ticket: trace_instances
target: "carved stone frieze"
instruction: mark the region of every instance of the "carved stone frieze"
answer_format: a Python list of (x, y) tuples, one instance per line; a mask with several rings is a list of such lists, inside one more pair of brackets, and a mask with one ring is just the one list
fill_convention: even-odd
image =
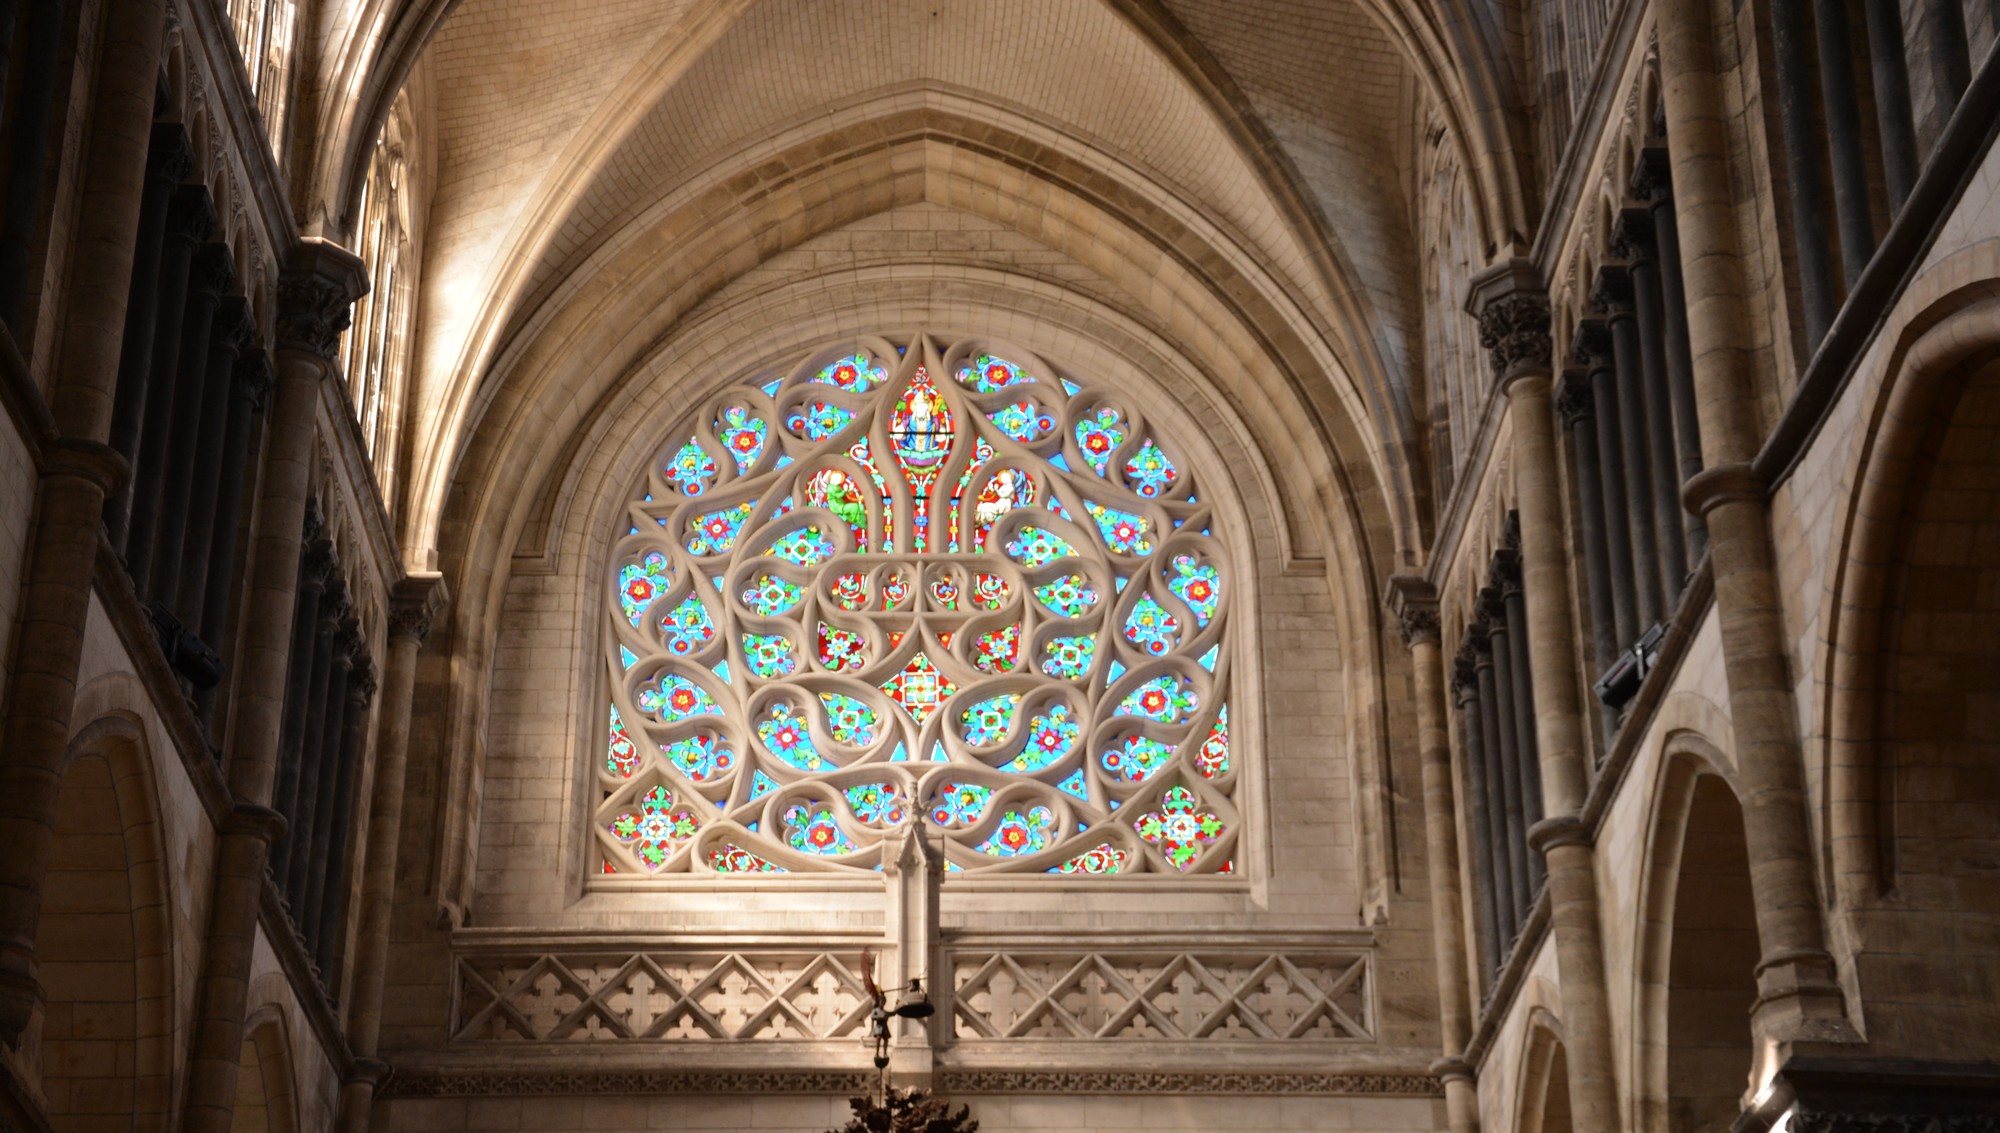
[[(1013, 1094), (1260, 1095), (1398, 1097), (1442, 1098), (1442, 1080), (1426, 1074), (1357, 1074), (1323, 1073), (988, 1070), (938, 1069), (935, 1081), (937, 1093), (950, 1095)], [(786, 1095), (836, 1095), (869, 1090), (876, 1080), (873, 1071), (780, 1071), (764, 1070), (666, 1071), (425, 1073), (398, 1071), (383, 1085), (380, 1098), (438, 1098), (495, 1096), (650, 1095), (675, 1094)]]

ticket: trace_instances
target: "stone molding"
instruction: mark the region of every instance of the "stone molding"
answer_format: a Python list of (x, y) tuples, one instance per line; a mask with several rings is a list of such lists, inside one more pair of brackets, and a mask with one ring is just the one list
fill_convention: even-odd
[[(935, 1079), (938, 1094), (1057, 1094), (1368, 1096), (1442, 1098), (1443, 1081), (1432, 1075), (1198, 1071), (1174, 1072), (1018, 1070), (959, 1070), (940, 1068)], [(876, 1079), (871, 1071), (716, 1071), (414, 1073), (393, 1073), (378, 1095), (384, 1098), (442, 1098), (488, 1096), (643, 1095), (672, 1094), (823, 1094), (833, 1096), (869, 1090)]]
[(1707, 468), (1688, 479), (1682, 490), (1683, 505), (1688, 511), (1705, 518), (1713, 508), (1732, 502), (1765, 500), (1768, 492), (1767, 482), (1752, 464), (1742, 463)]
[(1410, 574), (1396, 574), (1389, 579), (1389, 610), (1398, 620), (1400, 631), (1406, 645), (1413, 646), (1422, 642), (1437, 643), (1441, 642), (1441, 620), (1436, 587), (1421, 576)]

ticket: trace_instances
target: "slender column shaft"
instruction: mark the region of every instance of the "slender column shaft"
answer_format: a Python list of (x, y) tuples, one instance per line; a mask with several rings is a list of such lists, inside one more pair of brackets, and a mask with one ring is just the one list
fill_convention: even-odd
[(1761, 993), (1752, 1028), (1763, 1039), (1805, 1034), (1831, 1038), (1849, 1030), (1825, 945), (1803, 794), (1803, 762), (1784, 637), (1782, 606), (1773, 566), (1768, 505), (1760, 485), (1745, 473), (1760, 444), (1756, 400), (1759, 342), (1744, 316), (1753, 288), (1745, 250), (1738, 242), (1730, 132), (1734, 120), (1719, 95), (1726, 80), (1711, 27), (1699, 10), (1667, 6), (1659, 22), (1663, 98), (1671, 137), (1676, 209), (1680, 220), (1695, 381), (1706, 470), (1687, 485), (1687, 500), (1707, 521), (1725, 673), (1759, 931)]
[(330, 994), (340, 995), (341, 975), (338, 967), (340, 915), (347, 892), (353, 863), (350, 851), (350, 829), (355, 817), (357, 782), (363, 758), (364, 730), (376, 683), (364, 658), (350, 675), (339, 759), (335, 774), (325, 846), (319, 856), (324, 865), (308, 899), (316, 905), (314, 956)]
[(102, 442), (108, 433), (139, 218), (133, 203), (143, 197), (155, 83), (164, 31), (164, 0), (129, 0), (106, 12), (71, 260), (72, 267), (50, 407), (64, 439), (44, 446), (35, 490), (34, 527), (22, 552), (23, 580), (7, 690), (7, 714), (0, 740), (0, 1042), (16, 1045), (43, 1003), (35, 956), (43, 884), (53, 843), (53, 810), (70, 736), (85, 621), (94, 580), (104, 500), (123, 480), (127, 463)]
[[(130, 291), (124, 313), (123, 347), (119, 358), (115, 400), (108, 442), (128, 459), (136, 453), (143, 422), (157, 315), (170, 201), (174, 186), (193, 172), (194, 159), (186, 128), (178, 123), (159, 123), (153, 126), (130, 279)], [(113, 523), (114, 545), (121, 544), (123, 520)]]
[[(288, 659), (282, 730), (277, 757), (279, 764), (270, 804), (281, 815), (289, 816), (296, 808), (300, 764), (303, 757), (307, 714), (312, 692), (319, 637), (320, 606), (334, 569), (330, 542), (317, 537), (318, 519), (316, 511), (308, 511), (306, 521), (309, 538), (300, 568)], [(290, 842), (282, 839), (271, 848), (270, 863), (274, 876), (283, 879)]]
[(18, 329), (23, 326), (28, 294), (28, 277), (36, 235), (39, 230), (51, 158), (50, 145), (55, 107), (59, 104), (57, 86), (68, 0), (35, 0), (27, 8), (22, 45), (15, 134), (11, 140), (14, 157), (3, 211), (0, 215), (0, 320)]
[(1496, 588), (1482, 590), (1482, 603), (1490, 623), (1500, 764), (1505, 820), (1505, 845), (1514, 904), (1513, 917), (1517, 930), (1533, 900), (1534, 890), (1526, 841), (1527, 822), (1522, 773), (1524, 753), (1519, 745), (1520, 723), (1518, 719), (1516, 688), (1525, 675), (1517, 672), (1514, 666), (1514, 628), (1507, 623), (1504, 606)]
[[(132, 458), (134, 476), (113, 516), (114, 543), (121, 551), (136, 586), (145, 586), (158, 513), (149, 503), (166, 467), (174, 396), (194, 255), (211, 231), (215, 220), (206, 188), (186, 184), (176, 189), (171, 203), (168, 236), (163, 256), (152, 358), (149, 365), (141, 432)], [(114, 525), (121, 519), (128, 524), (122, 530)]]
[(4, 115), (7, 105), (6, 93), (8, 88), (6, 83), (18, 16), (18, 0), (0, 0), (0, 115)]
[(1803, 0), (1771, 0), (1770, 6), (1782, 146), (1795, 258), (1798, 269), (1808, 356), (1817, 349), (1835, 315), (1839, 301), (1827, 238), (1828, 216), (1823, 170), (1825, 158), (1818, 109), (1819, 93), (1811, 84), (1809, 57), (1811, 47)]
[(1506, 393), (1513, 473), (1518, 503), (1526, 634), (1535, 691), (1535, 721), (1545, 819), (1535, 825), (1530, 838), (1547, 859), (1549, 903), (1566, 1031), (1572, 1115), (1578, 1129), (1620, 1129), (1610, 1013), (1594, 870), (1588, 845), (1566, 845), (1553, 851), (1546, 835), (1552, 826), (1581, 828), (1576, 818), (1588, 791), (1590, 764), (1579, 686), (1569, 567), (1551, 397), (1549, 307), (1534, 268), (1523, 260), (1496, 266), (1474, 280), (1472, 300), (1496, 376)]
[(206, 569), (200, 572), (205, 578), (206, 589), (201, 604), (201, 636), (233, 664), (233, 651), (225, 648), (230, 639), (237, 589), (236, 553), (243, 516), (243, 500), (250, 473), (250, 456), (255, 416), (261, 412), (269, 395), (272, 380), (268, 357), (261, 350), (239, 359), (233, 382), (215, 505), (216, 522), (210, 540)]
[(1501, 739), (1503, 732), (1499, 715), (1500, 698), (1495, 674), (1495, 656), (1498, 652), (1487, 639), (1482, 641), (1485, 650), (1475, 655), (1475, 672), (1480, 694), (1480, 720), (1487, 792), (1485, 801), (1490, 839), (1486, 847), (1495, 879), (1496, 907), (1500, 954), (1505, 958), (1520, 928), (1520, 911), (1526, 901), (1523, 887), (1514, 870), (1504, 771), (1506, 761)]
[(1829, 147), (1837, 226), (1845, 287), (1851, 289), (1874, 252), (1875, 240), (1869, 195), (1869, 175), (1862, 131), (1857, 78), (1847, 0), (1814, 0), (1815, 25), (1822, 96)]
[[(189, 484), (181, 506), (186, 514), (185, 528), (176, 542), (179, 546), (171, 591), (163, 586), (161, 594), (193, 633), (201, 635), (209, 565), (222, 487), (219, 480), (227, 460), (229, 426), (236, 400), (232, 387), (240, 353), (255, 330), (247, 301), (234, 295), (221, 302), (212, 331)], [(220, 642), (203, 636), (203, 641), (220, 652)]]
[[(347, 1033), (357, 1061), (372, 1062), (378, 1050), (383, 994), (402, 818), (410, 720), (418, 656), (445, 594), (441, 579), (431, 576), (404, 580), (393, 595), (388, 620), (388, 638), (375, 745), (375, 774), (368, 814), (362, 890), (358, 904)], [(340, 1120), (340, 1133), (367, 1133), (376, 1081), (358, 1076), (343, 1087)]]
[(1623, 447), (1618, 424), (1619, 408), (1608, 327), (1601, 320), (1584, 320), (1576, 329), (1573, 356), (1588, 372), (1588, 385), (1595, 408), (1594, 423), (1599, 459), (1600, 489), (1605, 521), (1604, 535), (1608, 576), (1613, 605), (1616, 648), (1622, 649), (1639, 637), (1637, 602), (1625, 489)]
[[(1522, 789), (1523, 822), (1528, 829), (1543, 817), (1535, 716), (1535, 702), (1527, 637), (1528, 625), (1517, 557), (1503, 577), (1501, 591), (1509, 624), (1518, 628), (1508, 635), (1512, 673), (1514, 712)], [(1545, 871), (1539, 855), (1527, 852), (1524, 831), (1523, 854), (1526, 863), (1530, 897), (1540, 889), (1545, 879)]]
[(1479, 934), (1485, 965), (1482, 972), (1489, 980), (1503, 960), (1503, 918), (1500, 910), (1504, 899), (1504, 877), (1496, 870), (1495, 831), (1487, 802), (1495, 793), (1487, 778), (1480, 683), (1473, 658), (1473, 648), (1469, 639), (1454, 668), (1454, 688), (1458, 697), (1464, 740), (1465, 805), (1473, 842), (1469, 856)]
[(301, 790), (302, 821), (290, 866), (291, 874), (285, 891), (293, 896), (294, 919), (310, 952), (317, 937), (319, 903), (332, 862), (325, 855), (331, 839), (330, 825), (338, 789), (354, 665), (360, 644), (352, 617), (343, 622), (336, 636), (333, 672), (328, 683), (319, 751)]
[[(1580, 371), (1566, 373), (1556, 399), (1557, 411), (1570, 438), (1571, 480), (1577, 495), (1578, 528), (1577, 539), (1582, 545), (1586, 577), (1586, 594), (1591, 617), (1592, 672), (1599, 675), (1609, 668), (1618, 650), (1612, 610), (1594, 412), (1588, 380)], [(1607, 751), (1617, 728), (1617, 713), (1602, 705), (1598, 712), (1604, 745)]]
[(197, 254), (185, 316), (188, 324), (183, 334), (166, 447), (168, 455), (159, 484), (135, 494), (135, 507), (143, 505), (156, 513), (154, 546), (142, 585), (146, 595), (166, 605), (174, 599), (187, 524), (187, 503), (194, 479), (210, 365), (210, 344), (222, 293), (234, 279), (233, 263), (227, 245), (206, 244)]
[(1932, 78), (1937, 119), (1941, 124), (1955, 109), (1970, 80), (1970, 46), (1960, 0), (1923, 0), (1921, 7), (1925, 14), (1926, 50)]
[(1667, 385), (1670, 400), (1677, 471), (1676, 496), (1672, 510), (1682, 518), (1687, 566), (1691, 569), (1707, 551), (1707, 531), (1700, 518), (1679, 505), (1677, 488), (1702, 470), (1700, 427), (1695, 398), (1687, 318), (1687, 303), (1681, 266), (1678, 221), (1674, 213), (1669, 153), (1662, 147), (1645, 149), (1632, 179), (1633, 192), (1650, 203), (1659, 274)]
[(1616, 243), (1618, 253), (1630, 260), (1640, 365), (1639, 384), (1641, 388), (1655, 541), (1661, 558), (1662, 616), (1672, 613), (1678, 601), (1689, 566), (1679, 494), (1680, 483), (1665, 336), (1664, 298), (1649, 212), (1635, 209), (1622, 213)]
[(311, 863), (310, 844), (313, 807), (317, 798), (318, 775), (324, 754), (329, 701), (336, 676), (344, 679), (346, 659), (338, 655), (336, 643), (340, 623), (348, 611), (348, 601), (337, 578), (321, 601), (320, 620), (315, 633), (311, 677), (307, 695), (296, 788), (289, 810), (280, 810), (288, 824), (288, 832), (273, 858), (283, 860), (283, 869), (273, 868), (273, 878), (297, 914), (305, 869)]
[(1863, 3), (1873, 79), (1873, 94), (1891, 216), (1899, 214), (1917, 179), (1919, 167), (1900, 4)]
[(1652, 464), (1646, 422), (1646, 397), (1630, 276), (1623, 268), (1601, 268), (1593, 298), (1608, 314), (1617, 396), (1618, 428), (1623, 458), (1624, 492), (1634, 572), (1634, 590), (1639, 633), (1662, 620), (1666, 607), (1660, 546), (1657, 537), (1655, 496), (1652, 490)]

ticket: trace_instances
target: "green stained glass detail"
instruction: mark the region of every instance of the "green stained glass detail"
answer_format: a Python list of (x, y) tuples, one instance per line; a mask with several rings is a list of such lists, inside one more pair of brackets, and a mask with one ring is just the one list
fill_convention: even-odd
[(745, 634), (743, 636), (745, 661), (752, 673), (760, 678), (771, 679), (791, 675), (798, 667), (792, 641), (781, 634)]
[(1028, 525), (1021, 528), (1018, 534), (1008, 542), (1006, 549), (1007, 555), (1028, 569), (1035, 569), (1061, 558), (1074, 555), (1075, 549), (1059, 536), (1033, 525)]
[(1180, 678), (1172, 675), (1162, 675), (1146, 682), (1125, 697), (1113, 714), (1120, 716), (1132, 716), (1169, 723), (1181, 722), (1198, 707), (1198, 697), (1192, 685)]
[(997, 742), (1003, 737), (1022, 699), (1021, 693), (1007, 693), (978, 702), (960, 713), (961, 733), (967, 743), (973, 746), (987, 746)]
[(863, 701), (845, 695), (833, 693), (820, 693), (819, 698), (826, 712), (828, 733), (838, 742), (854, 746), (864, 746), (873, 742), (877, 734), (877, 713)]

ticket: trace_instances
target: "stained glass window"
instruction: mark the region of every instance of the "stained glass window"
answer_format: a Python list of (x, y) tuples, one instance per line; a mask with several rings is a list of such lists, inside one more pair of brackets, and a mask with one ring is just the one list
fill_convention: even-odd
[(900, 347), (879, 339), (847, 343), (708, 398), (665, 436), (624, 522), (604, 579), (610, 702), (598, 717), (596, 838), (608, 882), (672, 874), (802, 875), (879, 870), (886, 838), (913, 821), (943, 831), (951, 877), (1014, 872), (1073, 878), (1230, 874), (1243, 820), (1233, 801), (1242, 762), (1229, 751), (1231, 577), (1225, 566), (1228, 525), (1200, 499), (1190, 455), (1123, 397), (1021, 351), (977, 341), (944, 348), (924, 337)]

